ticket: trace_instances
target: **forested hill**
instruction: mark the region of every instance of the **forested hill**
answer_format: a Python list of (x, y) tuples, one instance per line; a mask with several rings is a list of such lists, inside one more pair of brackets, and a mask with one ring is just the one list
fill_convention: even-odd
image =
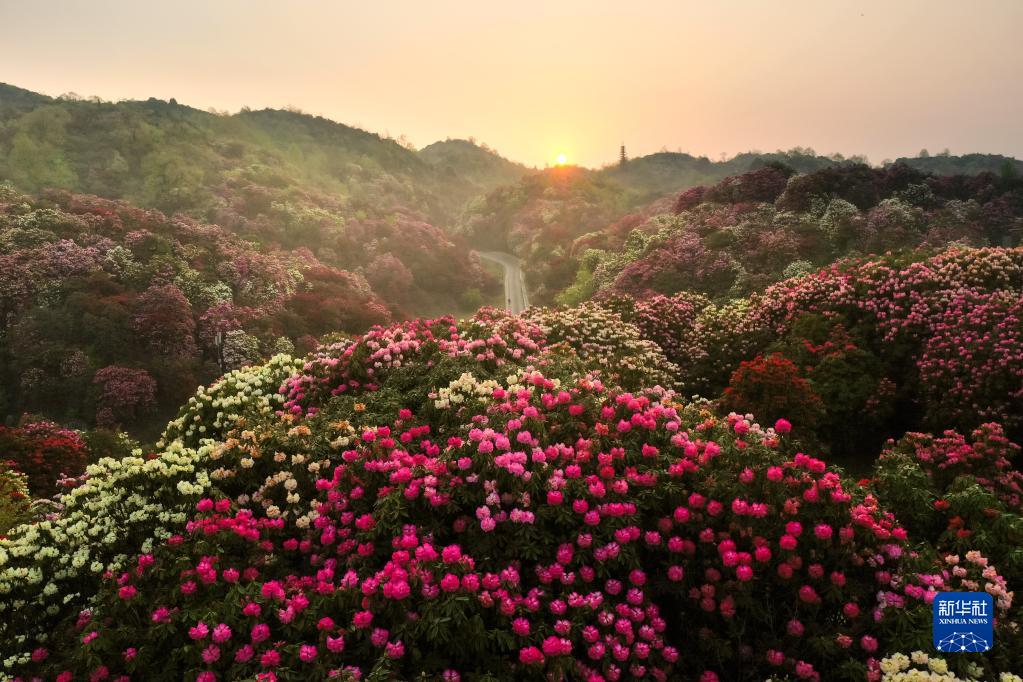
[(441, 180), (448, 182), (448, 190), (456, 203), (462, 203), (493, 190), (500, 186), (516, 183), (525, 176), (535, 172), (523, 165), (506, 159), (485, 145), (479, 145), (475, 141), (462, 139), (450, 139), (430, 144), (419, 151), (420, 157), (435, 168)]
[[(800, 173), (810, 173), (827, 167), (862, 164), (867, 160), (857, 156), (847, 158), (837, 154), (823, 156), (808, 148), (795, 148), (790, 150), (765, 153), (750, 151), (717, 162), (682, 152), (661, 152), (631, 159), (602, 169), (600, 174), (636, 193), (640, 199), (648, 201), (670, 192), (701, 185), (714, 184), (730, 176), (738, 175), (774, 164), (781, 164)], [(886, 160), (881, 166), (901, 164), (936, 175), (975, 175), (983, 172), (1023, 174), (1023, 161), (997, 154), (966, 154), (958, 157), (945, 153), (931, 156), (924, 152), (919, 157), (903, 157), (892, 162)]]
[[(227, 114), (200, 110), (169, 99), (113, 102), (68, 95), (54, 98), (0, 82), (0, 176), (28, 193), (54, 187), (118, 199), (170, 213), (186, 212), (199, 219), (221, 221), (224, 208), (272, 219), (270, 204), (295, 203), (322, 208), (328, 203), (343, 216), (386, 216), (396, 208), (414, 212), (444, 229), (454, 223), (467, 203), (502, 186), (513, 185), (532, 171), (471, 140), (453, 139), (437, 142), (417, 151), (390, 138), (295, 110), (268, 109)], [(602, 178), (630, 192), (636, 206), (664, 195), (779, 162), (803, 174), (832, 165), (863, 162), (861, 157), (823, 156), (806, 147), (766, 153), (751, 151), (718, 161), (681, 152), (664, 151), (615, 163), (597, 171)], [(1023, 162), (996, 154), (924, 155), (897, 161), (939, 175), (1022, 172)]]
[(56, 99), (0, 83), (0, 178), (10, 179), (22, 190), (34, 192), (47, 188), (61, 188), (119, 199), (168, 212), (187, 212), (199, 218), (215, 219), (222, 206), (237, 204), (238, 195), (254, 192), (277, 202), (301, 196), (301, 203), (311, 204), (316, 194), (327, 194), (351, 216), (361, 211), (384, 215), (395, 206), (417, 211), (433, 223), (442, 224), (479, 188), (486, 190), (506, 181), (514, 181), (525, 170), (473, 144), (457, 156), (447, 155), (442, 165), (425, 150), (423, 155), (391, 139), (319, 117), (288, 110), (246, 110), (230, 115), (203, 111), (171, 101), (156, 100), (113, 102), (67, 96)]

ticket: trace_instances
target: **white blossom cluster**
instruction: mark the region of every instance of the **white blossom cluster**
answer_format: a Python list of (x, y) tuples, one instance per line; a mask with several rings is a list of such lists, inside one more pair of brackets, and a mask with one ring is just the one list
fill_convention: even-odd
[(494, 380), (479, 381), (471, 373), (465, 372), (457, 379), (449, 383), (447, 387), (441, 388), (430, 396), (434, 399), (434, 406), (438, 409), (448, 409), (453, 405), (457, 406), (465, 403), (468, 397), (483, 401), (490, 398), (494, 390), (501, 387), (500, 383)]
[(636, 326), (623, 320), (618, 314), (595, 303), (586, 303), (575, 308), (567, 309), (535, 308), (526, 313), (530, 321), (540, 326), (550, 346), (571, 349), (588, 369), (599, 370), (607, 377), (617, 378), (624, 386), (674, 386), (681, 373), (680, 369), (668, 360), (658, 344), (644, 338)]
[(162, 447), (175, 440), (180, 440), (186, 445), (195, 447), (204, 439), (220, 440), (225, 432), (237, 425), (238, 419), (247, 414), (266, 416), (280, 407), (285, 397), (277, 391), (284, 380), (302, 368), (302, 361), (280, 353), (263, 365), (248, 367), (230, 372), (210, 387), (200, 387), (183, 407), (176, 418), (169, 423), (156, 447)]
[(76, 586), (84, 579), (98, 579), (103, 572), (121, 570), (131, 554), (151, 551), (155, 543), (168, 537), (181, 528), (186, 521), (187, 513), (198, 498), (210, 488), (211, 480), (202, 461), (207, 458), (211, 445), (189, 450), (176, 441), (157, 457), (148, 459), (138, 450), (123, 459), (104, 458), (88, 467), (83, 483), (62, 498), (64, 509), (55, 517), (12, 529), (6, 538), (0, 539), (0, 635), (4, 633), (13, 613), (23, 609), (36, 613), (56, 614), (61, 605), (79, 598)]
[[(961, 678), (951, 672), (945, 659), (918, 650), (908, 654), (896, 653), (882, 659), (879, 665), (882, 673), (882, 682), (980, 682), (983, 678), (984, 673), (981, 667), (973, 662), (967, 666), (967, 678)], [(1013, 673), (1003, 672), (998, 676), (998, 682), (1023, 682), (1023, 678)]]

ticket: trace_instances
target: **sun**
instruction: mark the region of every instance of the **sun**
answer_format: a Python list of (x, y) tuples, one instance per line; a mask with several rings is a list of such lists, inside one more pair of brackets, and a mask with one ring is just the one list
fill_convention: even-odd
[(557, 154), (555, 161), (557, 166), (563, 166), (567, 164), (567, 158), (566, 154), (562, 152)]

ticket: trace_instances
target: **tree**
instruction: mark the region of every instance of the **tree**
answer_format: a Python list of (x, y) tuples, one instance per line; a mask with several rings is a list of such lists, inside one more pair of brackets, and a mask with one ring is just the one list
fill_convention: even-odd
[(111, 365), (98, 370), (93, 378), (93, 384), (98, 387), (99, 393), (96, 400), (96, 423), (102, 427), (111, 428), (151, 414), (156, 409), (156, 395), (157, 383), (146, 370)]
[(134, 330), (150, 350), (164, 356), (174, 358), (186, 358), (194, 356), (196, 352), (195, 337), (196, 325), (187, 298), (177, 286), (169, 284), (161, 286), (155, 285), (150, 287), (137, 298), (134, 306), (132, 324)]

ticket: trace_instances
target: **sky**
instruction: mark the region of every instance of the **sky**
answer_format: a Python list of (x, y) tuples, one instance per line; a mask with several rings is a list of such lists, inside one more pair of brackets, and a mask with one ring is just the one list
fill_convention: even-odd
[(930, 151), (1003, 153), (1023, 158), (1023, 0), (633, 0), (461, 1), (177, 0), (168, 3), (109, 0), (0, 0), (0, 81), (52, 95), (70, 92), (109, 100), (159, 98), (216, 110), (289, 106), (423, 146), (445, 137), (472, 137), (516, 161), (543, 167), (564, 153), (570, 162), (596, 167), (616, 160), (622, 142), (631, 157), (669, 149), (717, 158), (747, 151), (811, 147), (820, 153), (864, 154), (873, 162)]

